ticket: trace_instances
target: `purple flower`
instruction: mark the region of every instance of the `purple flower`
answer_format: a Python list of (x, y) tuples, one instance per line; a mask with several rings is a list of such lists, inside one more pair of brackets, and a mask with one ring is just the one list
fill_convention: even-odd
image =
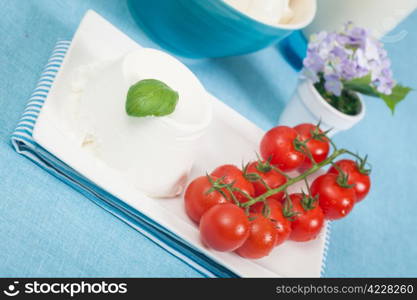
[(386, 94), (390, 94), (395, 85), (390, 68), (390, 61), (384, 48), (382, 43), (370, 36), (366, 29), (354, 26), (353, 22), (348, 22), (345, 26), (343, 31), (338, 33), (323, 31), (312, 35), (308, 46), (307, 55), (304, 61), (304, 74), (314, 82), (319, 81), (321, 75), (325, 81), (325, 90), (339, 97), (343, 88), (343, 82), (366, 76), (370, 74), (372, 82), (371, 85), (381, 93)]
[(357, 49), (355, 52), (353, 59), (353, 60), (356, 64), (357, 68), (357, 76), (354, 77), (362, 77), (370, 73), (370, 63), (367, 59), (365, 53), (362, 49)]
[(395, 85), (395, 83), (393, 79), (392, 78), (392, 71), (389, 69), (384, 69), (380, 71), (380, 76), (376, 78), (373, 82), (373, 83), (378, 91), (379, 92), (387, 95), (391, 94), (392, 90), (392, 89)]
[(309, 69), (316, 73), (320, 72), (323, 69), (325, 61), (324, 63), (324, 61), (317, 53), (310, 50), (308, 50), (309, 54), (304, 60), (304, 65)]
[(341, 74), (342, 78), (343, 78), (346, 80), (351, 80), (357, 77), (358, 72), (359, 72), (357, 64), (353, 61), (349, 59), (347, 59), (343, 62), (343, 66)]
[(347, 22), (344, 27), (344, 31), (337, 34), (341, 37), (339, 39), (344, 42), (342, 44), (351, 48), (357, 48), (364, 49), (366, 46), (367, 40), (369, 37), (368, 31), (366, 29), (359, 27), (354, 26), (353, 22)]
[(339, 77), (333, 74), (329, 74), (331, 75), (326, 75), (324, 76), (325, 80), (325, 89), (329, 92), (337, 96), (340, 96), (343, 87)]

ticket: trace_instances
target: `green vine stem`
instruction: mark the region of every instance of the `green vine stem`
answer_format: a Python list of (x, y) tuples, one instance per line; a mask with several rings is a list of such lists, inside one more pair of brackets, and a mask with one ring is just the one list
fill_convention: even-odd
[(357, 155), (345, 149), (336, 149), (331, 155), (321, 162), (315, 164), (309, 169), (303, 173), (298, 176), (290, 178), (286, 183), (277, 188), (269, 190), (263, 194), (255, 198), (253, 198), (246, 202), (241, 204), (242, 207), (249, 207), (255, 204), (255, 203), (265, 201), (269, 197), (284, 190), (290, 186), (305, 179), (319, 170), (323, 167), (327, 165), (332, 163), (336, 158), (344, 154), (350, 154), (356, 157)]

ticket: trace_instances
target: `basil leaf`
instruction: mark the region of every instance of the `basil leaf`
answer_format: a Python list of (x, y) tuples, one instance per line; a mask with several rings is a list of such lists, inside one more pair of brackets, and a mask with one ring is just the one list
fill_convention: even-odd
[(178, 101), (179, 96), (177, 92), (161, 81), (154, 79), (145, 79), (136, 83), (129, 88), (127, 95), (125, 107), (126, 113), (130, 116), (138, 117), (153, 116), (163, 116), (171, 114), (174, 111)]

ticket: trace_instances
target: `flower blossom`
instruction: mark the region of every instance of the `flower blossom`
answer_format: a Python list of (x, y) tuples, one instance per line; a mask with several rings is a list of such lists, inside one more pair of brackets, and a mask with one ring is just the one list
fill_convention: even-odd
[(323, 31), (312, 35), (308, 46), (306, 58), (304, 60), (304, 74), (314, 82), (318, 82), (322, 76), (324, 80), (324, 86), (327, 91), (339, 97), (343, 89), (343, 82), (369, 75), (371, 76), (371, 85), (380, 93), (390, 95), (395, 84), (392, 72), (390, 68), (391, 64), (386, 51), (383, 47), (383, 44), (369, 34), (366, 29), (354, 26), (352, 22), (348, 22), (345, 26), (343, 31), (336, 33)]

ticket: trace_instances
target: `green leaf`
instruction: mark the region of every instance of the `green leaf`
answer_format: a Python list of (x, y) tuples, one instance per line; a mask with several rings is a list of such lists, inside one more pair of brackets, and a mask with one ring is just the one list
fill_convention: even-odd
[(372, 81), (371, 76), (371, 74), (369, 74), (363, 77), (353, 79), (349, 81), (344, 81), (343, 84), (345, 89), (350, 90), (366, 95), (375, 97), (379, 97), (379, 93), (375, 90), (375, 88), (371, 86)]
[(406, 87), (398, 84), (392, 89), (392, 93), (390, 95), (386, 95), (381, 93), (379, 95), (384, 101), (391, 110), (392, 114), (394, 114), (395, 108), (396, 105), (403, 100), (412, 89), (408, 87)]
[(354, 85), (369, 85), (372, 81), (371, 75), (369, 72), (369, 74), (362, 77), (351, 79), (353, 80), (347, 81), (345, 82), (350, 83)]
[(174, 111), (178, 101), (179, 96), (177, 92), (173, 90), (166, 84), (156, 79), (146, 79), (138, 82), (131, 86), (128, 91), (125, 105), (126, 113), (130, 116), (138, 117), (153, 116), (164, 116), (170, 114)]
[(371, 75), (369, 74), (365, 76), (348, 81), (343, 82), (344, 87), (346, 90), (350, 90), (369, 96), (377, 97), (382, 99), (391, 110), (394, 114), (395, 107), (399, 102), (403, 100), (412, 89), (398, 84), (392, 89), (392, 94), (388, 95), (383, 94), (377, 91), (375, 87), (372, 86), (371, 81)]

